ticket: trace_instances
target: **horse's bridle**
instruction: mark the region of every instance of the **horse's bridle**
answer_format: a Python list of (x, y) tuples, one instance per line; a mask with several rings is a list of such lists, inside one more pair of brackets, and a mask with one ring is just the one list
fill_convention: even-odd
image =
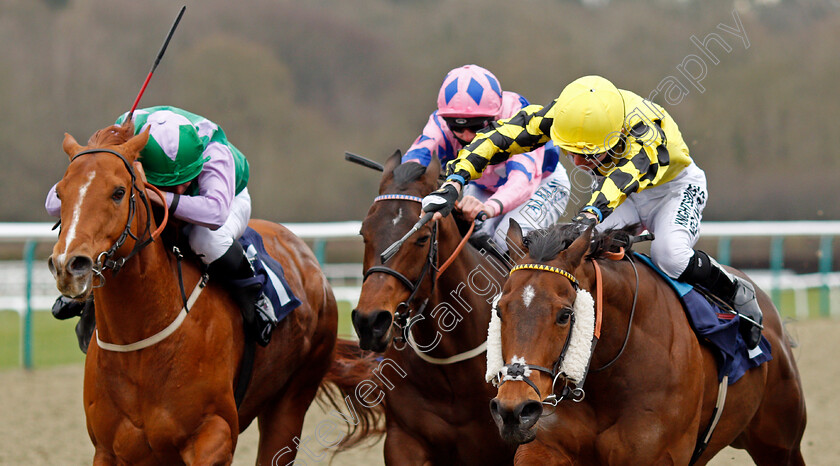
[[(113, 245), (106, 251), (101, 252), (97, 257), (93, 269), (95, 274), (101, 279), (100, 286), (104, 285), (104, 277), (102, 273), (105, 269), (112, 269), (114, 274), (118, 273), (126, 261), (135, 255), (157, 237), (165, 225), (168, 218), (168, 211), (164, 210), (164, 220), (155, 232), (151, 232), (151, 206), (145, 192), (136, 186), (136, 175), (133, 167), (123, 155), (114, 150), (101, 148), (83, 150), (73, 156), (70, 163), (83, 155), (97, 153), (107, 153), (117, 156), (124, 164), (131, 177), (131, 182), (129, 200), (129, 213), (125, 228)], [(143, 202), (147, 212), (145, 230), (139, 237), (134, 235), (131, 228), (136, 209), (135, 192), (139, 195)], [(131, 252), (126, 256), (115, 259), (112, 259), (118, 249), (122, 247), (129, 236), (135, 240), (135, 245)], [(163, 199), (163, 194), (147, 182), (146, 186), (155, 190)], [(148, 238), (141, 240), (147, 234)]]
[[(565, 399), (570, 399), (576, 402), (582, 401), (585, 396), (583, 386), (586, 376), (572, 388), (567, 382), (558, 396), (555, 392), (555, 387), (558, 379), (563, 374), (559, 370), (569, 346), (574, 325), (575, 314), (572, 312), (570, 320), (571, 329), (567, 337), (560, 355), (550, 370), (542, 366), (520, 363), (513, 363), (503, 366), (503, 371), (507, 373), (507, 377), (499, 377), (499, 386), (506, 380), (521, 380), (529, 384), (541, 398), (541, 393), (534, 383), (527, 376), (531, 369), (546, 373), (553, 378), (551, 393), (542, 402), (556, 407), (559, 402)], [(626, 257), (633, 268), (636, 280), (633, 301), (624, 340), (617, 354), (607, 363), (596, 369), (587, 370), (587, 372), (600, 372), (613, 365), (623, 353), (628, 342), (634, 314), (636, 309), (639, 287), (639, 276), (634, 262), (629, 255), (625, 256), (623, 247), (619, 253), (611, 253), (606, 256), (613, 260), (620, 260)], [(579, 290), (579, 282), (571, 273), (556, 267), (540, 264), (522, 264), (512, 268), (511, 273), (517, 270), (527, 269), (553, 272), (561, 275), (570, 280), (575, 290)], [(597, 263), (594, 259), (592, 262), (596, 272), (596, 279), (595, 288), (600, 280), (600, 271)], [(493, 304), (493, 312), (498, 312), (498, 298)], [(596, 306), (602, 306), (599, 296)], [(592, 353), (595, 347), (593, 342)], [(597, 295), (599, 290), (595, 290)]]
[[(510, 380), (524, 381), (535, 390), (538, 396), (542, 398), (541, 392), (536, 385), (528, 376), (532, 370), (542, 372), (552, 377), (552, 384), (551, 393), (540, 402), (556, 406), (561, 400), (568, 399), (577, 402), (582, 401), (585, 396), (582, 386), (583, 380), (573, 388), (566, 384), (559, 395), (555, 394), (555, 387), (559, 378), (566, 375), (559, 370), (568, 350), (572, 334), (575, 328), (575, 313), (572, 312), (570, 318), (570, 328), (560, 354), (553, 364), (551, 369), (543, 366), (514, 361), (503, 366), (498, 386), (502, 385), (505, 381)], [(519, 270), (535, 270), (556, 273), (568, 279), (576, 291), (580, 290), (579, 282), (571, 273), (557, 267), (541, 264), (521, 264), (515, 266), (511, 269), (510, 274)], [(498, 298), (493, 304), (493, 312), (498, 313)]]
[[(404, 285), (410, 292), (410, 296), (404, 301), (398, 304), (394, 314), (393, 325), (399, 330), (399, 334), (393, 338), (395, 344), (405, 345), (407, 338), (405, 334), (410, 327), (408, 323), (413, 310), (411, 304), (419, 290), (422, 283), (427, 275), (431, 276), (432, 288), (436, 285), (438, 254), (437, 221), (431, 226), (432, 234), (429, 250), (420, 275), (414, 282), (401, 273), (385, 265), (376, 265), (369, 268), (364, 272), (363, 281), (374, 273), (384, 273), (394, 277)], [(399, 194), (386, 194), (375, 197), (374, 202), (389, 200), (406, 200), (421, 203), (422, 197)], [(422, 315), (429, 300), (428, 296), (420, 305), (414, 319)]]

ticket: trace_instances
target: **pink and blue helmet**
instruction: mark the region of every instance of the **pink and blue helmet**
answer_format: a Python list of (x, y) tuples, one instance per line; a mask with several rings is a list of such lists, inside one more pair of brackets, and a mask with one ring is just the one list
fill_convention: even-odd
[(479, 66), (473, 64), (460, 67), (452, 70), (446, 75), (438, 95), (438, 114), (442, 117), (491, 117), (495, 118), (500, 115), (502, 104), (502, 90), (498, 80), (491, 72)]

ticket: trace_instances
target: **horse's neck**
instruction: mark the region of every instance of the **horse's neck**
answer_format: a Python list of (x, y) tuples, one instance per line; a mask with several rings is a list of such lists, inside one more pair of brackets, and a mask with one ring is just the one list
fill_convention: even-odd
[[(177, 283), (178, 279), (173, 273), (169, 257), (159, 239), (147, 245), (134, 256), (130, 258), (116, 274), (109, 271), (104, 272), (105, 284), (94, 292), (97, 327), (101, 340), (112, 343), (123, 344), (138, 341), (153, 335), (163, 329), (173, 321), (183, 305)], [(131, 247), (118, 250), (118, 254), (129, 251)]]
[[(634, 273), (633, 266), (629, 261), (597, 260), (601, 270), (601, 279), (597, 283), (597, 289), (593, 286), (595, 282), (594, 269), (592, 263), (585, 265), (588, 284), (586, 288), (590, 290), (597, 306), (597, 293), (599, 289), (603, 299), (601, 321), (601, 334), (591, 364), (592, 369), (598, 368), (611, 361), (621, 352), (627, 338), (639, 334), (638, 330), (634, 333), (629, 325), (637, 326), (639, 319), (639, 309), (644, 306), (644, 301), (653, 293), (645, 292), (646, 283), (641, 264), (635, 263), (636, 273)], [(667, 318), (664, 312), (662, 318)], [(631, 315), (633, 319), (631, 324)]]

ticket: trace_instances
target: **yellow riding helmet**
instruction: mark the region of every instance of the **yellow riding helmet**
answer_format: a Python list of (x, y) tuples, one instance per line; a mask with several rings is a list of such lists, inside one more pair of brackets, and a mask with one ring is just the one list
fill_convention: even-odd
[(588, 154), (602, 153), (612, 148), (618, 141), (618, 135), (622, 128), (625, 117), (624, 101), (618, 89), (608, 80), (599, 76), (592, 75), (582, 77), (568, 84), (561, 93), (552, 109), (553, 119), (550, 135), (555, 144), (569, 152)]

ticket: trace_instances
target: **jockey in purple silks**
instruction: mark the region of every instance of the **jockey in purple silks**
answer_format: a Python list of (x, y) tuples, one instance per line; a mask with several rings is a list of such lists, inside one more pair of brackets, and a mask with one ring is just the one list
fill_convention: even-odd
[[(260, 283), (254, 283), (254, 271), (238, 239), (244, 232), (251, 217), (251, 202), (247, 187), (249, 176), (249, 165), (243, 154), (228, 141), (222, 128), (203, 117), (175, 107), (160, 106), (136, 110), (133, 115), (134, 135), (150, 128), (149, 140), (135, 165), (135, 169), (144, 173), (149, 183), (165, 191), (165, 206), (171, 215), (187, 224), (184, 228), (191, 248), (206, 266), (211, 277), (228, 286), (236, 303), (242, 308), (247, 330), (261, 345), (269, 342), (261, 339), (255, 325), (256, 312), (273, 315), (270, 302), (261, 291)], [(92, 298), (86, 303), (80, 303), (61, 296), (53, 306), (53, 314), (61, 320), (79, 315), (83, 318), (76, 327), (81, 349), (85, 352), (94, 326)], [(58, 217), (60, 213), (61, 203), (54, 186), (47, 195), (45, 208), (49, 214)], [(161, 204), (157, 196), (150, 196), (151, 201)], [(127, 115), (122, 115), (116, 123), (121, 125)]]

